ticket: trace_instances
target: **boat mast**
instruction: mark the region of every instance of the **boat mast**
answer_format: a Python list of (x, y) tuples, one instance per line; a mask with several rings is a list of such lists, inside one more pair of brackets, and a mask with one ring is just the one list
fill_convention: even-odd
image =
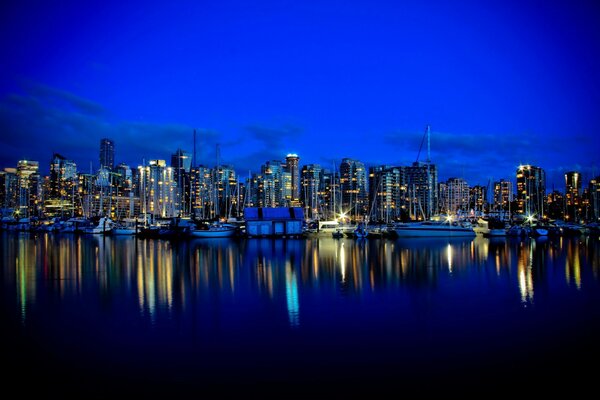
[(427, 141), (427, 169), (428, 191), (428, 210), (427, 208), (428, 213), (427, 217), (431, 219), (432, 213), (432, 181), (430, 167), (431, 169), (430, 148), (430, 125), (426, 125)]
[[(196, 164), (196, 129), (194, 129), (193, 134), (193, 155), (192, 162), (190, 166), (190, 172), (189, 170), (190, 178), (190, 207), (189, 212), (191, 217), (194, 219), (196, 218), (195, 212), (195, 208), (196, 198), (195, 199), (196, 188), (199, 184), (199, 175)], [(192, 179), (192, 175), (196, 170), (196, 179)], [(196, 184), (192, 186), (192, 182)]]

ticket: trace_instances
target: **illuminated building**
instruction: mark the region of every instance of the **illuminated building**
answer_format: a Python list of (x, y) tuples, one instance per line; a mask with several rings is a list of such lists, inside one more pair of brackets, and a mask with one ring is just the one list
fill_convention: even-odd
[(509, 210), (512, 201), (513, 195), (513, 186), (512, 182), (507, 180), (501, 179), (501, 180), (494, 182), (494, 194), (493, 192), (494, 199), (493, 201), (494, 209), (498, 211), (503, 210)]
[(323, 179), (322, 175), (323, 173), (322, 167), (318, 164), (310, 164), (302, 166), (301, 177), (301, 203), (304, 209), (304, 214), (312, 219), (316, 219), (319, 215), (321, 207), (321, 200), (320, 191)]
[(288, 154), (286, 158), (285, 171), (291, 174), (291, 200), (293, 204), (298, 204), (300, 200), (300, 179), (299, 158), (297, 154)]
[(289, 207), (292, 203), (292, 194), (291, 173), (285, 172), (284, 168), (285, 164), (278, 160), (271, 160), (262, 165), (260, 174), (253, 174), (247, 185), (249, 191), (248, 196), (249, 196), (247, 205), (255, 207)]
[(414, 162), (412, 166), (405, 167), (409, 213), (410, 219), (417, 220), (429, 219), (434, 214), (438, 207), (438, 200), (439, 196), (438, 189), (438, 180), (437, 169), (434, 164), (418, 162)]
[(538, 217), (544, 216), (544, 206), (546, 179), (545, 172), (542, 168), (529, 165), (522, 165), (517, 168), (516, 175), (517, 189), (518, 213), (534, 215)]
[(590, 204), (592, 220), (597, 222), (600, 221), (600, 175), (590, 181), (589, 186), (589, 190)]
[(71, 216), (75, 214), (75, 209), (78, 179), (77, 174), (77, 167), (74, 161), (67, 159), (58, 153), (54, 153), (50, 165), (50, 173), (45, 192), (44, 205), (44, 211), (47, 216)]
[(100, 152), (99, 154), (100, 168), (107, 168), (112, 170), (114, 167), (114, 156), (115, 152), (114, 141), (107, 138), (103, 138), (100, 142)]
[(440, 208), (442, 212), (449, 214), (454, 215), (460, 212), (467, 212), (469, 208), (470, 190), (468, 183), (463, 178), (449, 178), (444, 185), (440, 185), (441, 189), (439, 194), (440, 200)]
[(400, 218), (406, 195), (406, 184), (405, 180), (406, 176), (404, 167), (394, 167), (386, 165), (369, 167), (369, 202), (371, 205), (371, 212), (370, 219), (383, 222), (389, 222)]
[(213, 199), (213, 175), (212, 170), (208, 167), (201, 165), (193, 168), (190, 178), (192, 190), (192, 213), (196, 218), (203, 219), (207, 219), (213, 214), (212, 210), (214, 210)]
[(566, 211), (565, 218), (570, 221), (578, 221), (581, 216), (581, 199), (580, 195), (581, 189), (581, 175), (579, 172), (572, 171), (565, 173), (565, 201)]
[(339, 173), (323, 170), (322, 177), (321, 187), (318, 195), (321, 200), (321, 208), (319, 211), (325, 219), (335, 219), (342, 213), (341, 202), (340, 177)]
[(237, 203), (238, 189), (236, 174), (232, 165), (220, 165), (212, 170), (213, 177), (212, 181), (214, 185), (212, 195), (214, 199), (215, 207), (213, 212), (216, 217), (227, 217), (231, 216), (232, 211), (236, 209), (236, 215), (239, 208)]
[(348, 158), (343, 158), (340, 167), (340, 178), (341, 204), (342, 210), (356, 220), (362, 220), (369, 214), (368, 203), (368, 188), (367, 173), (364, 164), (360, 161)]
[(179, 215), (179, 206), (175, 199), (176, 184), (174, 180), (174, 173), (172, 167), (167, 167), (165, 160), (150, 160), (149, 165), (137, 167), (140, 172), (140, 181), (141, 205), (142, 213), (149, 214), (155, 217), (169, 218), (174, 217)]
[(18, 180), (16, 172), (16, 168), (5, 168), (4, 171), (0, 171), (0, 208), (2, 209), (1, 216), (10, 215), (18, 207)]
[(42, 196), (41, 183), (39, 173), (39, 162), (27, 160), (20, 160), (17, 165), (16, 174), (18, 182), (18, 206), (15, 211), (22, 217), (37, 215), (41, 208), (41, 204), (40, 204)]
[(190, 175), (192, 159), (191, 154), (180, 149), (178, 149), (171, 157), (171, 167), (173, 168), (174, 176), (174, 181), (176, 182), (177, 188), (175, 193), (176, 197), (175, 201), (179, 204), (179, 209), (183, 211), (183, 215), (189, 215), (191, 211), (190, 209), (191, 201)]
[(468, 208), (478, 214), (488, 210), (489, 206), (487, 199), (488, 188), (484, 186), (480, 185), (475, 185), (469, 189), (469, 203)]

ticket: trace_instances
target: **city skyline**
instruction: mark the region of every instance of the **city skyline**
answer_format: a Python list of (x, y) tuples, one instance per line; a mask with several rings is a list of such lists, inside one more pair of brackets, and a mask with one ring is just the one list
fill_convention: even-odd
[(564, 172), (581, 171), (584, 180), (599, 174), (597, 130), (600, 126), (598, 60), (600, 32), (597, 9), (585, 3), (539, 4), (531, 2), (484, 7), (466, 2), (450, 5), (336, 3), (300, 4), (279, 2), (199, 4), (157, 5), (102, 5), (91, 11), (91, 6), (67, 2), (58, 6), (17, 4), (3, 7), (1, 47), (9, 57), (0, 70), (5, 77), (0, 86), (1, 167), (12, 167), (21, 159), (38, 160), (45, 175), (54, 151), (76, 162), (80, 172), (99, 168), (98, 143), (104, 137), (115, 141), (115, 164), (123, 162), (135, 167), (151, 159), (169, 159), (177, 149), (193, 152), (193, 130), (197, 131), (197, 164), (215, 166), (218, 143), (221, 163), (233, 165), (241, 179), (267, 161), (285, 158), (286, 153), (298, 153), (301, 165), (316, 163), (330, 169), (344, 157), (359, 159), (367, 165), (409, 165), (426, 159), (426, 146), (421, 147), (425, 125), (431, 125), (431, 160), (438, 168), (440, 179), (463, 178), (473, 185), (513, 178), (519, 164), (537, 165), (547, 171), (547, 190), (564, 188)]

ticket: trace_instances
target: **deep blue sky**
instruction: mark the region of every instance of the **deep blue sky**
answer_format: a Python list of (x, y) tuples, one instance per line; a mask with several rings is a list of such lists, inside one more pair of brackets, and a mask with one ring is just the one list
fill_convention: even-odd
[[(535, 164), (547, 170), (550, 185), (564, 188), (563, 172), (579, 169), (586, 179), (599, 174), (600, 90), (600, 11), (592, 2), (570, 1), (469, 2), (423, 1), (216, 1), (140, 2), (16, 2), (0, 6), (0, 136), (0, 168), (14, 166), (19, 158), (37, 159), (46, 173), (53, 150), (75, 160), (81, 170), (97, 169), (99, 140), (107, 136), (116, 140), (116, 161), (137, 166), (150, 159), (168, 159), (178, 147), (193, 151), (193, 129), (197, 129), (198, 163), (214, 165), (216, 143), (220, 144), (222, 163), (232, 163), (243, 177), (270, 159), (283, 159), (288, 152), (298, 152), (302, 163), (320, 163), (329, 168), (346, 156), (371, 164), (409, 165), (416, 159), (426, 124), (432, 125), (431, 160), (439, 166), (440, 180), (461, 176), (473, 185), (503, 178), (512, 179), (519, 163)], [(426, 160), (425, 148), (418, 159)]]

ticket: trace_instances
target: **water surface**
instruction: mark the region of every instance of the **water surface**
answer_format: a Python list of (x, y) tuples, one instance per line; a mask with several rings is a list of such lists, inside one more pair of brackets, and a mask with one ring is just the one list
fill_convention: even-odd
[(416, 392), (491, 394), (504, 389), (510, 394), (519, 389), (535, 393), (560, 389), (574, 395), (597, 380), (600, 331), (599, 238), (503, 239), (315, 239), (198, 239), (176, 242), (125, 237), (77, 236), (4, 232), (0, 234), (2, 315), (7, 383), (21, 389), (42, 389), (65, 396), (111, 398), (117, 395), (156, 397), (212, 398), (237, 393), (275, 398), (367, 395)]

